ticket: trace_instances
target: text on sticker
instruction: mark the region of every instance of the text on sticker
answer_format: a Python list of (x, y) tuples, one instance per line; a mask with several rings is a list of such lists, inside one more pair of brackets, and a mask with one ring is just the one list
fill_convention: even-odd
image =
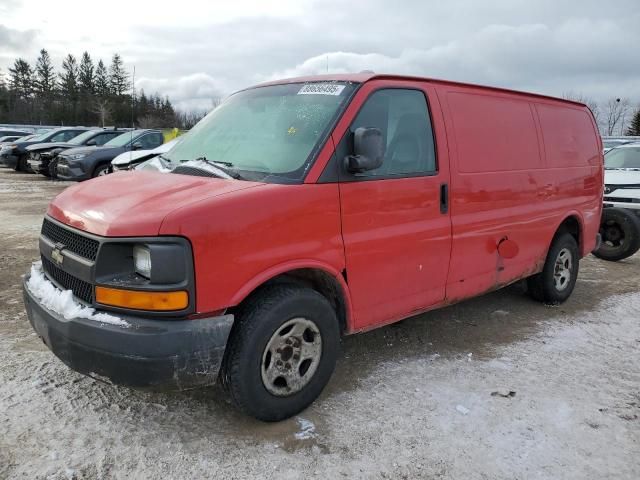
[(324, 95), (332, 95), (336, 96), (340, 95), (343, 90), (346, 86), (330, 83), (314, 83), (312, 84), (306, 84), (299, 90), (298, 95), (307, 95), (311, 94)]

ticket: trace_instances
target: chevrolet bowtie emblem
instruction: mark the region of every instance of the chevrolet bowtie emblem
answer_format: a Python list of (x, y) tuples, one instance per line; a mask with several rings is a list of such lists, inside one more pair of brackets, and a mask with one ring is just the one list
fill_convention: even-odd
[(65, 246), (62, 244), (56, 244), (53, 249), (51, 253), (51, 256), (55, 263), (59, 265), (62, 265), (64, 260), (64, 255), (61, 253)]

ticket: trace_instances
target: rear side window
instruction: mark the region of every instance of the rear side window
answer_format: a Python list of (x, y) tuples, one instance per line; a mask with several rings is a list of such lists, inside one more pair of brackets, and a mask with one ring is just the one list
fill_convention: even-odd
[(447, 98), (453, 120), (458, 157), (458, 170), (463, 173), (496, 172), (542, 168), (543, 164), (540, 155), (535, 121), (529, 102), (505, 97), (457, 92), (449, 92)]
[(141, 143), (142, 149), (147, 150), (155, 149), (163, 143), (163, 138), (162, 134), (158, 133), (151, 133), (144, 135), (133, 142), (135, 143)]
[(595, 165), (599, 162), (600, 154), (596, 134), (590, 117), (585, 110), (577, 108), (544, 104), (537, 104), (536, 106), (543, 132), (544, 144), (548, 167), (584, 166), (591, 164)]
[(95, 139), (96, 145), (101, 146), (103, 145), (110, 140), (121, 134), (120, 132), (116, 133), (102, 133), (93, 138)]
[(431, 121), (426, 99), (424, 93), (418, 90), (398, 89), (383, 89), (375, 92), (368, 98), (349, 129), (352, 134), (358, 127), (376, 127), (382, 131), (386, 144), (386, 150), (383, 164), (377, 169), (358, 174), (356, 177), (406, 176), (435, 173), (436, 169), (436, 159)]

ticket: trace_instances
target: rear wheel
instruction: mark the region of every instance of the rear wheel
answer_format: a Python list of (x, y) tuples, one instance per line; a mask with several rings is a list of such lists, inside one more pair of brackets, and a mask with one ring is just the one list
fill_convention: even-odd
[(279, 421), (299, 413), (315, 400), (327, 383), (334, 369), (339, 345), (339, 328), (335, 312), (327, 300), (315, 290), (295, 285), (274, 285), (263, 289), (252, 297), (239, 311), (228, 343), (221, 375), (224, 384), (234, 403), (247, 414), (264, 421)]
[(579, 269), (579, 254), (577, 242), (571, 234), (565, 232), (557, 234), (549, 250), (542, 272), (527, 279), (529, 294), (537, 300), (549, 304), (558, 304), (564, 302), (571, 294), (575, 286)]
[(600, 230), (602, 241), (600, 247), (592, 253), (598, 258), (609, 261), (618, 261), (629, 257), (635, 254), (640, 248), (640, 220), (631, 212), (624, 209), (616, 208), (604, 208)]

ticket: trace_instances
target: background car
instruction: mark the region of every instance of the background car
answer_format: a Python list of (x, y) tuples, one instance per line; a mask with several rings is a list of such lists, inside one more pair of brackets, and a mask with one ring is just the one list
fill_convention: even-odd
[(606, 153), (612, 149), (626, 144), (633, 143), (640, 141), (640, 137), (630, 136), (618, 136), (620, 137), (612, 136), (602, 136), (603, 146), (603, 152)]
[(21, 130), (12, 129), (4, 128), (0, 128), (0, 137), (8, 136), (12, 136), (23, 137), (31, 134), (32, 132)]
[(59, 153), (65, 150), (82, 146), (101, 146), (131, 129), (101, 128), (103, 129), (95, 129), (84, 132), (67, 142), (46, 143), (30, 145), (27, 149), (29, 153), (28, 164), (31, 171), (49, 176), (55, 174), (56, 164), (55, 159)]
[(62, 127), (30, 138), (29, 140), (19, 140), (6, 146), (0, 152), (0, 164), (8, 167), (13, 168), (17, 171), (22, 171), (26, 170), (28, 153), (26, 149), (28, 146), (39, 143), (60, 142), (66, 142), (86, 131), (91, 129), (86, 127)]
[(0, 143), (11, 142), (13, 142), (17, 140), (25, 137), (29, 135), (8, 135), (6, 136), (0, 136)]
[(120, 154), (132, 150), (151, 150), (163, 144), (164, 136), (160, 130), (142, 129), (124, 133), (110, 141), (101, 147), (87, 147), (73, 148), (58, 154), (57, 177), (63, 180), (83, 181), (94, 177), (109, 174), (111, 161)]
[(114, 158), (111, 163), (111, 168), (113, 172), (133, 169), (138, 165), (151, 159), (157, 156), (167, 152), (177, 143), (178, 139), (174, 139), (161, 145), (155, 149), (151, 150), (143, 150), (129, 151), (121, 154)]
[(602, 237), (602, 244), (593, 254), (605, 260), (616, 261), (629, 257), (640, 250), (640, 142), (625, 144), (609, 151), (605, 156), (605, 174), (604, 209), (600, 233)]

